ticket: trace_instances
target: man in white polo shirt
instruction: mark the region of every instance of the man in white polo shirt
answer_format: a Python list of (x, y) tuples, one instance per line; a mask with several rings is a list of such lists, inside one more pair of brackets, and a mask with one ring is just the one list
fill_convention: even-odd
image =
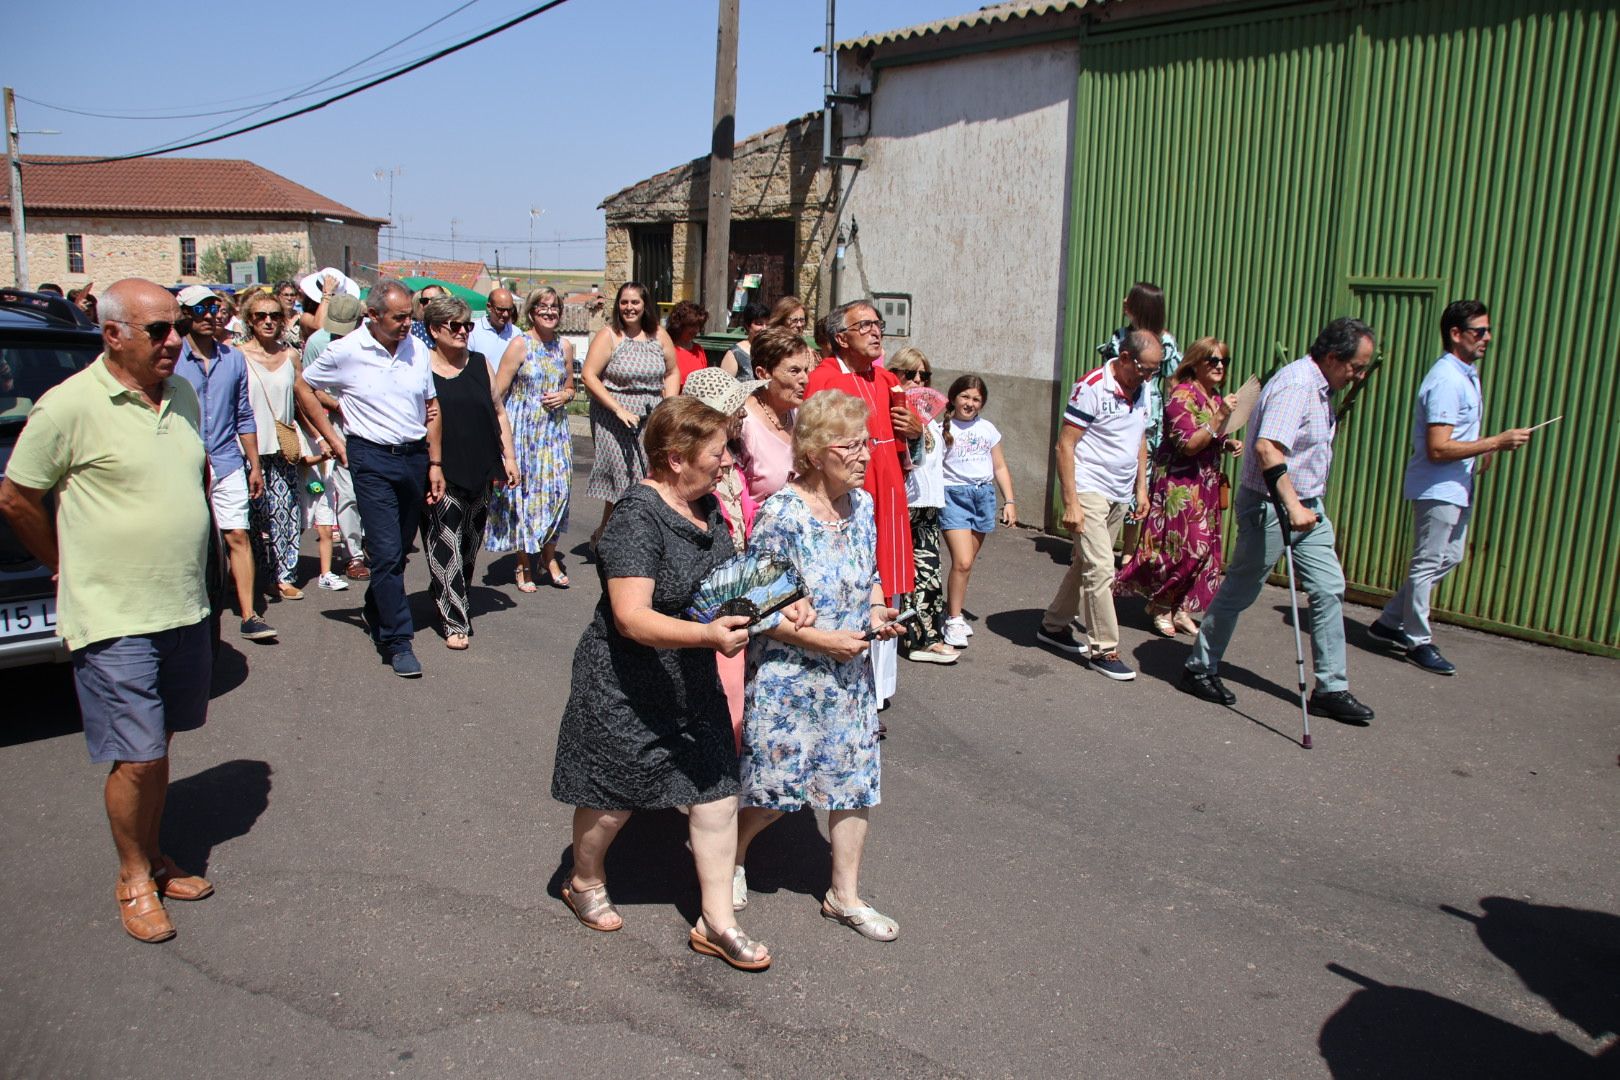
[[(1122, 340), (1117, 357), (1081, 378), (1071, 393), (1057, 447), (1057, 462), (1064, 504), (1062, 523), (1074, 539), (1072, 563), (1043, 618), (1037, 639), (1062, 651), (1085, 657), (1093, 669), (1116, 681), (1134, 680), (1137, 673), (1118, 657), (1119, 630), (1113, 600), (1114, 565), (1113, 550), (1134, 495), (1137, 506), (1148, 505), (1145, 433), (1149, 424), (1146, 385), (1157, 376), (1163, 361), (1163, 345), (1151, 334), (1133, 330)], [(1078, 641), (1072, 623), (1078, 613), (1088, 641)]]
[[(423, 670), (412, 649), (414, 630), (403, 577), (407, 551), (417, 528), (423, 502), (435, 503), (443, 493), (439, 419), (429, 358), (411, 334), (411, 294), (401, 282), (386, 279), (375, 284), (367, 299), (368, 319), (365, 325), (331, 345), (305, 369), (297, 389), (301, 404), (334, 448), (340, 463), (350, 468), (372, 570), (362, 612), (376, 648), (397, 676), (419, 678)], [(342, 403), (347, 438), (332, 433), (314, 389), (335, 394)]]

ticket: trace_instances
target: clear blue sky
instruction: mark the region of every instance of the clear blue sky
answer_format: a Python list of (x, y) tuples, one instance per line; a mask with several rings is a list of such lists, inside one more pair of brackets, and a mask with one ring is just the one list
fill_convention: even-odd
[[(368, 214), (388, 216), (388, 184), (374, 173), (400, 167), (392, 195), (401, 251), (447, 257), (453, 218), (457, 257), (526, 265), (532, 208), (545, 210), (534, 222), (535, 262), (547, 267), (598, 267), (602, 259), (602, 197), (652, 174), (706, 153), (711, 128), (717, 5), (716, 0), (570, 0), (563, 6), (435, 64), (306, 117), (188, 152), (187, 156), (247, 158)], [(17, 5), (7, 12), (0, 44), (0, 78), (24, 98), (99, 114), (204, 112), (264, 103), (341, 70), (457, 8), (461, 0), (381, 0), (200, 8), (167, 0), (92, 0), (65, 15), (49, 4)], [(820, 107), (825, 0), (741, 0), (737, 130), (740, 137)], [(227, 130), (319, 99), (310, 96), (251, 117), (104, 119), (66, 113), (18, 100), (21, 129), (58, 128), (60, 136), (23, 135), (24, 153), (120, 154), (173, 142), (225, 121)], [(381, 71), (498, 24), (538, 4), (538, 0), (478, 0), (346, 77)], [(839, 39), (974, 11), (975, 0), (839, 0)]]

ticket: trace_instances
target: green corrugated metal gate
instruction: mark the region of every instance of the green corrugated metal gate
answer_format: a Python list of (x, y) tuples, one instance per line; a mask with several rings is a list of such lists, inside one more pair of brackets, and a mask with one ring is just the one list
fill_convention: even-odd
[(1352, 591), (1386, 597), (1402, 580), (1410, 541), (1409, 507), (1400, 498), (1415, 389), (1439, 351), (1438, 315), (1449, 299), (1475, 295), (1489, 304), (1497, 336), (1482, 368), (1488, 431), (1566, 416), (1481, 478), (1468, 560), (1437, 592), (1437, 612), (1453, 621), (1620, 656), (1620, 528), (1616, 524), (1616, 469), (1620, 464), (1620, 301), (1615, 284), (1620, 252), (1620, 3), (1511, 0), (1297, 4), (1095, 25), (1083, 32), (1076, 115), (1065, 374), (1071, 380), (1095, 362), (1091, 347), (1118, 323), (1120, 297), (1132, 280), (1162, 283), (1178, 341), (1214, 333), (1231, 343), (1238, 381), (1303, 352), (1317, 328), (1336, 314), (1357, 314), (1375, 326), (1385, 360), (1340, 434), (1329, 501)]

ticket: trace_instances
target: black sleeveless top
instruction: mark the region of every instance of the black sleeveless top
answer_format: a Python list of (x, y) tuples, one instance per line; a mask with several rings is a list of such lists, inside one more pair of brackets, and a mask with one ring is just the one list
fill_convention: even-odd
[(492, 396), (489, 367), (482, 353), (471, 351), (460, 375), (447, 379), (435, 372), (433, 376), (441, 417), (442, 470), (446, 483), (471, 492), (481, 491), (502, 472), (500, 433)]

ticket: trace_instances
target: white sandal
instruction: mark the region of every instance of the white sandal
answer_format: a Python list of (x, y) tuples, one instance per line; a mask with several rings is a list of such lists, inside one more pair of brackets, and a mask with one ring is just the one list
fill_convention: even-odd
[(830, 890), (824, 899), (821, 910), (823, 916), (850, 928), (868, 939), (885, 942), (896, 940), (899, 930), (898, 923), (893, 919), (880, 913), (868, 905), (846, 910), (838, 908)]

